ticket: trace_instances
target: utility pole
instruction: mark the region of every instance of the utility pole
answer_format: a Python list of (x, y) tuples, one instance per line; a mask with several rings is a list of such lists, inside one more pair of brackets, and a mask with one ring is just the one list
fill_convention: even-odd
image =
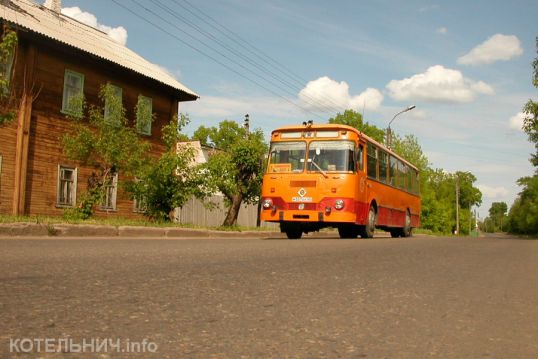
[(472, 221), (473, 217), (472, 219), (471, 203), (469, 203), (469, 232), (468, 232), (470, 237), (471, 235), (471, 231), (472, 229), (471, 230), (472, 224), (471, 226)]
[(459, 178), (460, 177), (456, 176), (456, 235), (460, 234), (459, 233)]

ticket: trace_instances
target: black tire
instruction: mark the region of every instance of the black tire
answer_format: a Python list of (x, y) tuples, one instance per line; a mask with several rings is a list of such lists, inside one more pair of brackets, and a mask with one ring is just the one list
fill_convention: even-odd
[(288, 222), (281, 222), (280, 225), (280, 231), (286, 233), (287, 239), (300, 239), (302, 235), (303, 231), (301, 225), (296, 223)]
[(374, 206), (370, 206), (366, 225), (362, 228), (361, 229), (361, 233), (360, 233), (362, 238), (373, 238), (375, 229), (376, 219), (377, 214)]
[(352, 224), (347, 224), (345, 225), (340, 225), (338, 228), (338, 232), (341, 239), (351, 239), (356, 238), (359, 234), (359, 232), (358, 227)]
[(392, 238), (397, 238), (401, 236), (402, 234), (402, 230), (399, 228), (392, 228), (394, 229), (390, 229), (390, 233)]
[(290, 228), (285, 231), (285, 232), (288, 239), (292, 240), (296, 240), (301, 238), (302, 236), (302, 230), (299, 228)]
[(404, 237), (410, 237), (412, 236), (411, 217), (409, 210), (407, 212), (406, 210), (406, 215), (405, 219), (404, 226), (401, 230), (401, 236)]

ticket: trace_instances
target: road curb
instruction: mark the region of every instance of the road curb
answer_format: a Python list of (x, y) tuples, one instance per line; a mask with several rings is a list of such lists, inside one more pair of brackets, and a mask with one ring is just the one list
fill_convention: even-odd
[(112, 237), (163, 238), (212, 238), (216, 237), (221, 238), (283, 238), (283, 233), (272, 231), (224, 231), (201, 229), (170, 227), (119, 226), (107, 225), (67, 224), (23, 223), (5, 223), (0, 225), (0, 237), (50, 237), (48, 238), (77, 237), (103, 238)]

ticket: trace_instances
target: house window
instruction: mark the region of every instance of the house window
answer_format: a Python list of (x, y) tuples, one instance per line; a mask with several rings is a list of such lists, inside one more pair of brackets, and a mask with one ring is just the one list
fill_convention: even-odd
[(146, 199), (142, 197), (140, 198), (135, 197), (133, 203), (133, 212), (140, 213), (145, 213), (147, 209), (147, 204)]
[(75, 206), (76, 202), (77, 173), (77, 169), (75, 168), (63, 166), (59, 165), (58, 167), (57, 198), (57, 205), (61, 207), (71, 207)]
[(121, 124), (123, 115), (122, 96), (122, 88), (111, 84), (107, 84), (105, 90), (105, 100), (104, 117), (105, 121), (118, 125)]
[(152, 99), (148, 97), (142, 95), (138, 95), (138, 101), (136, 107), (136, 121), (137, 131), (141, 134), (147, 135), (151, 135), (151, 127), (153, 118), (152, 109)]
[(71, 70), (65, 70), (64, 81), (63, 97), (62, 106), (62, 112), (67, 114), (74, 115), (78, 114), (82, 115), (83, 105), (83, 97), (84, 79), (84, 75)]
[(103, 201), (101, 205), (101, 209), (106, 210), (116, 210), (117, 185), (118, 179), (118, 174), (114, 173), (109, 180), (104, 186), (104, 192)]
[[(138, 213), (146, 213), (147, 209), (147, 201), (146, 197), (142, 194), (138, 193), (139, 194), (135, 194), (133, 201), (133, 212)], [(142, 185), (145, 189), (148, 186), (144, 184), (139, 178), (135, 179), (135, 184), (136, 182), (137, 186)]]
[[(9, 93), (10, 87), (11, 82), (13, 74), (13, 66), (15, 55), (16, 47), (16, 43), (12, 48), (5, 49), (4, 53), (0, 55), (0, 69), (1, 91), (4, 95)], [(7, 36), (4, 34), (4, 42)]]

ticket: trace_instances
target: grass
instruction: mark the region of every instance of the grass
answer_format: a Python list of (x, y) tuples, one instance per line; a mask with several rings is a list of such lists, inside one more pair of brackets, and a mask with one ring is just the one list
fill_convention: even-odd
[(62, 217), (44, 216), (16, 216), (0, 215), (0, 223), (6, 224), (11, 223), (28, 223), (43, 224), (52, 229), (58, 224), (72, 224), (95, 225), (126, 226), (139, 226), (148, 227), (171, 228), (207, 229), (209, 230), (228, 231), (274, 231), (274, 228), (262, 227), (251, 227), (239, 226), (225, 227), (221, 226), (213, 227), (205, 227), (188, 224), (171, 222), (153, 221), (146, 219), (137, 219), (118, 217), (103, 218), (95, 217), (87, 220), (75, 219), (67, 219)]

